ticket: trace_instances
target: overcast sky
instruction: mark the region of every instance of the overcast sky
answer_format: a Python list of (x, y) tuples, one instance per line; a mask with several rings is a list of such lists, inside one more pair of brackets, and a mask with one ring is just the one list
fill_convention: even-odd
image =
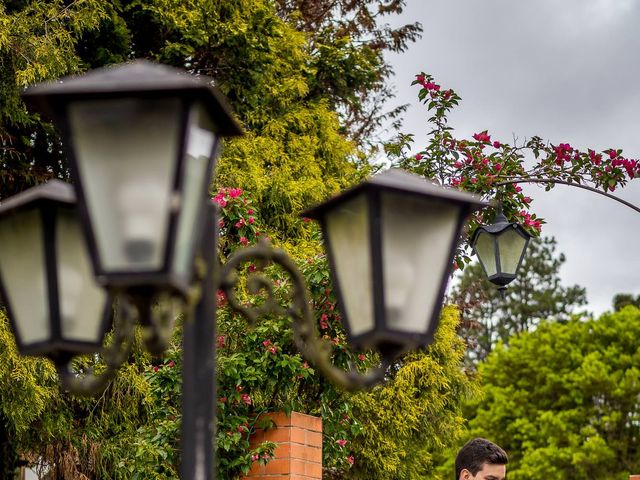
[[(626, 158), (640, 158), (640, 0), (438, 0), (408, 0), (402, 21), (420, 21), (425, 29), (422, 38), (403, 54), (388, 56), (396, 72), (397, 103), (411, 103), (403, 131), (416, 134), (416, 150), (425, 144), (427, 112), (417, 101), (418, 87), (409, 87), (416, 74), (422, 70), (433, 75), (444, 88), (452, 88), (463, 98), (460, 106), (449, 118), (459, 138), (488, 129), (494, 140), (512, 141), (514, 135), (521, 139), (537, 135), (555, 144), (565, 142), (579, 148), (592, 148), (598, 151), (613, 147), (623, 149)], [(612, 297), (617, 293), (640, 293), (640, 214), (610, 199), (574, 188), (557, 186), (551, 193), (535, 186), (522, 186), (534, 200), (531, 210), (547, 220), (542, 234), (555, 236), (567, 259), (561, 273), (565, 285), (577, 284), (586, 287), (590, 310), (597, 313), (610, 309)], [(640, 206), (640, 178), (615, 194)]]

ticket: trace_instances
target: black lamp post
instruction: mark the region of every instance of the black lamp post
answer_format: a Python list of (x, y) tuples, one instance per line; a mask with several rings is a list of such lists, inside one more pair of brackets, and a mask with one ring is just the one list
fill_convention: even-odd
[[(196, 312), (184, 322), (183, 366), (182, 479), (213, 479), (212, 442), (215, 399), (215, 302), (210, 294), (223, 287), (233, 308), (252, 322), (267, 311), (286, 314), (293, 320), (294, 339), (300, 350), (328, 378), (346, 389), (367, 387), (384, 379), (384, 367), (399, 354), (431, 342), (453, 256), (466, 215), (486, 204), (468, 194), (438, 187), (398, 169), (379, 175), (305, 214), (321, 220), (329, 251), (330, 262), (352, 346), (378, 349), (383, 357), (383, 367), (363, 375), (355, 369), (347, 373), (330, 365), (329, 352), (317, 333), (302, 275), (286, 254), (265, 244), (239, 250), (221, 270), (214, 255), (217, 238), (215, 212), (206, 194), (221, 137), (242, 133), (209, 79), (193, 77), (175, 69), (146, 62), (134, 63), (98, 70), (76, 78), (31, 87), (24, 94), (25, 101), (53, 119), (62, 133), (67, 147), (84, 230), (97, 280), (113, 293), (125, 298), (134, 298), (141, 323), (161, 337), (161, 328), (151, 309), (151, 299), (168, 292), (186, 300), (188, 313)], [(292, 281), (291, 304), (283, 308), (272, 296), (261, 306), (242, 305), (234, 294), (238, 279), (235, 271), (241, 262), (257, 260), (259, 264), (276, 263), (290, 274)], [(56, 346), (39, 329), (49, 328), (40, 321), (17, 329), (30, 330), (43, 344), (41, 353)], [(62, 378), (74, 392), (93, 391), (99, 380), (87, 387), (82, 380), (68, 375)], [(248, 281), (269, 292), (269, 280), (251, 276)], [(127, 313), (119, 338), (123, 344), (133, 317)], [(203, 259), (204, 273), (193, 265), (196, 255)], [(196, 306), (188, 301), (198, 297)]]
[(492, 224), (478, 227), (471, 237), (471, 246), (478, 257), (481, 265), (489, 281), (497, 285), (499, 290), (503, 296), (507, 285), (515, 279), (525, 254), (531, 235), (520, 224), (508, 221), (500, 208)]

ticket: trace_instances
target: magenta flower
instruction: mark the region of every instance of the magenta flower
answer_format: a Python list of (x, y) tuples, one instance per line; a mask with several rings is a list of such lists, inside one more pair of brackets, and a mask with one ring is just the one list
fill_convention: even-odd
[(244, 246), (248, 245), (248, 240), (245, 236), (241, 236), (239, 240), (240, 244), (242, 244)]
[(349, 441), (342, 439), (338, 439), (340, 440), (336, 440), (336, 443), (341, 447), (345, 447), (348, 442)]

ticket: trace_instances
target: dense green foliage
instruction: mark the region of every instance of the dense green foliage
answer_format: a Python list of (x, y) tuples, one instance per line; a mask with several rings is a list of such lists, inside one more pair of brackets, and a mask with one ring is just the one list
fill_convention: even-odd
[(557, 241), (553, 238), (532, 238), (517, 278), (509, 286), (503, 299), (495, 285), (488, 281), (479, 263), (470, 264), (461, 274), (458, 282), (451, 291), (451, 299), (460, 309), (463, 316), (462, 333), (470, 345), (468, 353), (469, 359), (476, 361), (484, 359), (498, 341), (508, 344), (512, 335), (532, 330), (541, 320), (566, 321), (576, 312), (577, 308), (586, 304), (586, 290), (578, 285), (566, 287), (561, 284), (559, 272), (566, 259), (565, 255), (556, 253)]
[(399, 478), (408, 480), (429, 478), (434, 472), (435, 456), (454, 443), (464, 432), (464, 418), (460, 409), (461, 401), (470, 398), (475, 391), (476, 384), (459, 367), (465, 350), (464, 343), (456, 333), (460, 315), (455, 307), (447, 307), (443, 312), (435, 340), (426, 352), (416, 352), (406, 356), (392, 381), (367, 393), (361, 394), (354, 399), (354, 411), (362, 426), (362, 433), (354, 439), (353, 449), (357, 459), (353, 471), (353, 478), (364, 479), (391, 479)]
[(628, 307), (619, 312), (605, 314), (598, 319), (572, 320), (566, 323), (544, 322), (533, 332), (524, 334), (512, 339), (509, 347), (498, 347), (480, 367), (484, 396), (470, 407), (470, 431), (472, 435), (482, 435), (495, 440), (510, 453), (509, 479), (543, 478), (552, 480), (625, 479), (640, 468), (638, 398), (640, 391), (640, 351), (637, 340), (640, 330), (640, 309)]

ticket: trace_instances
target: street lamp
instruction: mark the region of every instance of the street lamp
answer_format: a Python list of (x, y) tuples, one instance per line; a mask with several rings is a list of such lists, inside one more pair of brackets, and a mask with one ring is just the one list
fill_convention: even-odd
[(66, 147), (96, 276), (99, 282), (112, 288), (155, 290), (175, 289), (183, 293), (187, 291), (191, 282), (194, 251), (201, 231), (205, 197), (210, 181), (220, 137), (240, 134), (241, 130), (230, 113), (220, 94), (205, 81), (173, 68), (144, 61), (138, 61), (118, 66), (102, 68), (81, 76), (37, 85), (26, 90), (23, 95), (25, 102), (52, 119), (62, 134)]
[(442, 300), (452, 268), (452, 260), (465, 219), (470, 213), (486, 204), (468, 193), (439, 187), (417, 176), (398, 169), (391, 169), (377, 175), (336, 197), (306, 212), (306, 216), (320, 220), (329, 256), (332, 276), (343, 313), (343, 322), (352, 346), (357, 349), (373, 349), (379, 351), (384, 359), (392, 360), (404, 352), (430, 344), (438, 324)]
[(28, 190), (0, 203), (0, 288), (19, 352), (26, 355), (47, 356), (60, 368), (66, 365), (74, 355), (97, 352), (101, 347), (111, 322), (111, 302), (106, 291), (96, 284), (75, 208), (75, 195), (71, 186), (60, 181), (53, 180), (45, 184)]
[(490, 282), (498, 285), (498, 289), (503, 296), (507, 285), (515, 279), (525, 254), (531, 236), (520, 224), (508, 221), (504, 215), (500, 207), (492, 224), (478, 227), (472, 235), (471, 244), (473, 251), (477, 255), (481, 265)]
[[(208, 78), (191, 76), (169, 67), (139, 61), (52, 83), (33, 86), (23, 94), (26, 102), (53, 120), (62, 133), (69, 154), (70, 168), (96, 279), (126, 305), (132, 297), (141, 323), (153, 330), (155, 337), (165, 337), (151, 304), (160, 294), (178, 294), (186, 303), (188, 316), (183, 325), (183, 367), (182, 478), (212, 479), (212, 426), (215, 415), (215, 342), (215, 301), (210, 293), (224, 288), (232, 308), (252, 322), (267, 311), (288, 315), (293, 321), (294, 339), (299, 349), (328, 378), (347, 390), (366, 387), (383, 380), (386, 366), (401, 353), (429, 344), (437, 325), (442, 298), (465, 216), (486, 204), (471, 195), (438, 187), (403, 171), (393, 170), (379, 175), (306, 213), (321, 221), (329, 251), (329, 260), (352, 346), (379, 350), (383, 366), (361, 375), (355, 366), (347, 373), (331, 365), (329, 347), (319, 338), (302, 274), (286, 254), (263, 243), (237, 251), (221, 269), (215, 256), (217, 240), (215, 209), (206, 195), (221, 137), (241, 134), (241, 130)], [(276, 301), (269, 280), (252, 273), (248, 281), (249, 290), (268, 292), (268, 298), (260, 305), (242, 305), (235, 296), (240, 263), (279, 264), (292, 278), (290, 304), (283, 307)], [(91, 379), (91, 388), (66, 376), (72, 391), (88, 392), (101, 382)], [(124, 308), (123, 329), (131, 327), (133, 314)], [(115, 329), (116, 348), (127, 335)], [(162, 342), (150, 343), (147, 347), (160, 352)], [(194, 268), (196, 253), (205, 269)]]

